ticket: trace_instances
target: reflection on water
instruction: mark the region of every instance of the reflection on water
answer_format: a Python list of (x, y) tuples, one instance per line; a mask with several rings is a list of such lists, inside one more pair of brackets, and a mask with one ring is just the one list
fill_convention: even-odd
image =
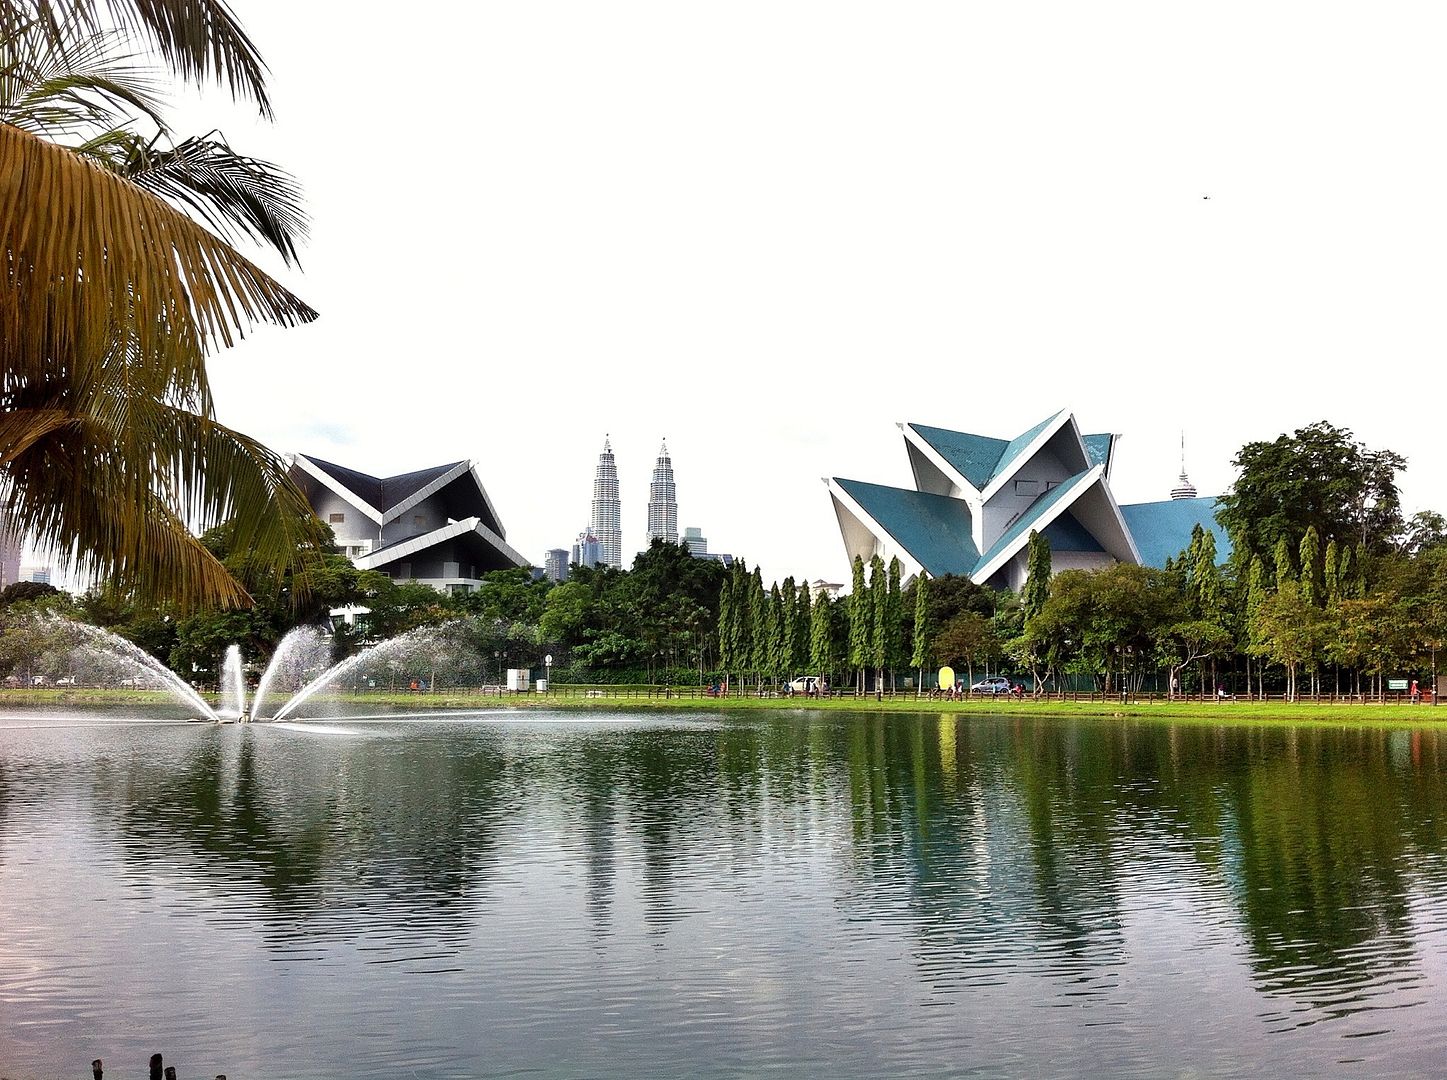
[(1312, 728), (1227, 728), (984, 718), (784, 715), (671, 719), (496, 714), (440, 721), (356, 720), (324, 725), (176, 726), (6, 720), (0, 733), (0, 1072), (71, 1073), (94, 1057), (140, 1062), (157, 1048), (198, 1075), (482, 1076), (535, 1070), (546, 1076), (807, 1075), (1418, 1075), (1436, 1069), (1447, 1033), (1441, 1010), (1447, 890), (1442, 737), (1434, 732)]

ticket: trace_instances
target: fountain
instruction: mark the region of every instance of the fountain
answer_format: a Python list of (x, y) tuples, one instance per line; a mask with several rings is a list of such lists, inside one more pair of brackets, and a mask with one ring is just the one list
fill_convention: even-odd
[(231, 720), (241, 721), (247, 718), (246, 705), (246, 684), (239, 646), (234, 644), (228, 648), (223, 662), (221, 678), (221, 707), (217, 710), (218, 718), (224, 722)]
[[(467, 620), (416, 629), (370, 647), (338, 663), (331, 665), (331, 638), (322, 628), (310, 626), (296, 628), (283, 637), (260, 679), (248, 707), (244, 666), (239, 646), (233, 644), (226, 651), (221, 670), (220, 702), (214, 708), (187, 682), (133, 642), (101, 628), (51, 615), (34, 619), (29, 638), (36, 659), (58, 673), (61, 668), (90, 685), (163, 689), (192, 710), (195, 718), (224, 723), (291, 718), (302, 704), (351, 678), (357, 686), (398, 685), (415, 689), (434, 685), (439, 675), (446, 680), (477, 677), (478, 652), (466, 645)], [(280, 705), (268, 715), (271, 702), (284, 694)]]

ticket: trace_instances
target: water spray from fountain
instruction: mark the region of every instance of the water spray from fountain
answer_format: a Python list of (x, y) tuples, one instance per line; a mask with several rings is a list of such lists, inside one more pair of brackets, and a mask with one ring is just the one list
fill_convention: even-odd
[(331, 658), (331, 640), (319, 627), (305, 626), (296, 628), (286, 634), (278, 645), (257, 686), (252, 702), (251, 717), (255, 719), (266, 719), (267, 698), (274, 692), (283, 693), (289, 698), (315, 679), (329, 667)]
[(247, 718), (246, 705), (246, 684), (239, 645), (233, 644), (227, 650), (223, 663), (221, 679), (221, 698), (220, 707), (217, 711), (221, 719), (233, 719), (240, 721)]

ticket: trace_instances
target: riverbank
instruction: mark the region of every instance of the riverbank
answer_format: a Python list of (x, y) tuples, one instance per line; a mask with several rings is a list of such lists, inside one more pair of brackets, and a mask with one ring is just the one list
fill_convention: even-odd
[[(304, 714), (325, 713), (329, 705), (351, 710), (473, 710), (490, 708), (652, 712), (856, 712), (976, 716), (1049, 716), (1108, 719), (1159, 720), (1197, 724), (1309, 724), (1377, 726), (1431, 726), (1447, 722), (1447, 707), (1404, 703), (1223, 700), (1168, 701), (1160, 699), (1061, 700), (1056, 698), (975, 698), (953, 701), (899, 695), (878, 700), (872, 697), (789, 698), (752, 696), (712, 697), (689, 688), (683, 691), (649, 687), (619, 686), (582, 688), (554, 687), (544, 694), (468, 690), (353, 692), (312, 697)], [(149, 690), (75, 688), (0, 690), (0, 706), (78, 709), (157, 706), (172, 700), (165, 692)]]

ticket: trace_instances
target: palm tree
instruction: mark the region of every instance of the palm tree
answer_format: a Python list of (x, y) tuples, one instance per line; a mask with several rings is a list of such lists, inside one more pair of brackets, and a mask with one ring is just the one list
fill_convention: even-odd
[(205, 364), (211, 350), (230, 345), (257, 321), (295, 326), (316, 313), (233, 246), (247, 239), (271, 246), (290, 264), (307, 226), (294, 180), (272, 165), (234, 153), (218, 134), (177, 141), (162, 118), (151, 70), (121, 50), (139, 34), (184, 78), (214, 76), (270, 114), (259, 57), (221, 0), (109, 0), (103, 12), (95, 0), (0, 0), (0, 500), (13, 526), (52, 546), (61, 564), (104, 576), (110, 583), (185, 606), (246, 603), (246, 593), (191, 531), (230, 521), (234, 541), (280, 571), (315, 549), (318, 525), (277, 454), (215, 421)]

